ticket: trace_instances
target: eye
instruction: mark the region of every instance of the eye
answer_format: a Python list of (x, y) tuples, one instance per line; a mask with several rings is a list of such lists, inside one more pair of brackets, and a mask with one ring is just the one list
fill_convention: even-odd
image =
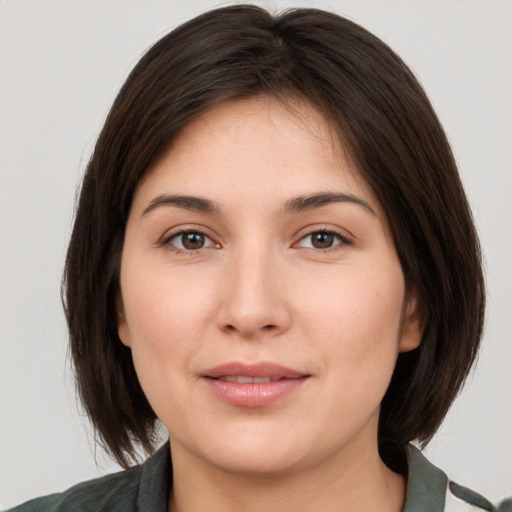
[(185, 231), (181, 231), (172, 235), (166, 239), (165, 243), (170, 245), (177, 249), (177, 252), (185, 252), (198, 251), (198, 250), (216, 245), (205, 233), (195, 230), (189, 230)]
[(333, 231), (323, 230), (310, 233), (303, 237), (297, 244), (300, 247), (323, 250), (321, 249), (330, 249), (338, 245), (345, 244), (350, 244), (350, 241), (341, 235)]

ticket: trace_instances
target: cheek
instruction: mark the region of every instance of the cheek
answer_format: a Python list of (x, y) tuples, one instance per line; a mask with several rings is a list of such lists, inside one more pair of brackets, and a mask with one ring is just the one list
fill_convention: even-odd
[(135, 366), (141, 385), (154, 408), (158, 410), (158, 399), (173, 389), (179, 390), (180, 381), (177, 377), (184, 374), (192, 357), (199, 349), (206, 332), (212, 324), (212, 300), (208, 298), (210, 288), (206, 282), (201, 288), (193, 285), (189, 276), (157, 265), (153, 266), (150, 272), (140, 273), (127, 262), (122, 274), (122, 292), (125, 316), (129, 329), (132, 354)]
[(389, 265), (385, 274), (378, 269), (361, 273), (349, 268), (343, 270), (323, 281), (313, 278), (309, 284), (315, 284), (316, 293), (303, 294), (305, 300), (301, 307), (302, 317), (307, 318), (302, 327), (310, 330), (308, 336), (324, 353), (324, 359), (327, 365), (343, 368), (343, 374), (352, 377), (357, 373), (357, 379), (365, 379), (365, 370), (371, 368), (371, 373), (381, 373), (387, 374), (393, 370), (400, 344), (401, 322), (405, 287), (400, 265)]
[(208, 283), (204, 279), (199, 287), (196, 278), (191, 278), (190, 271), (177, 271), (164, 265), (153, 265), (150, 271), (138, 272), (135, 266), (131, 266), (127, 263), (125, 267), (126, 271), (122, 275), (122, 294), (125, 313), (133, 340), (133, 342), (156, 347), (162, 344), (163, 346), (174, 345), (176, 341), (194, 339), (194, 332), (203, 327), (206, 319), (210, 314), (211, 302)]

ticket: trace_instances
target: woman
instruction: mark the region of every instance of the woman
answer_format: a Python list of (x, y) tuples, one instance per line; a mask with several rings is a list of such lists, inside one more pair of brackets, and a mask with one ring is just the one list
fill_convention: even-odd
[(427, 443), (440, 424), (475, 359), (482, 330), (484, 290), (478, 242), (466, 200), (445, 135), (422, 89), (401, 60), (377, 38), (343, 18), (317, 10), (297, 10), (274, 17), (258, 7), (238, 6), (211, 11), (183, 25), (154, 45), (136, 66), (117, 97), (98, 140), (83, 183), (65, 270), (66, 310), (79, 394), (103, 444), (126, 469), (135, 458), (137, 445), (154, 452), (159, 419), (171, 439), (142, 465), (21, 506), (17, 510), (349, 510), (431, 511), (473, 506), (493, 511), (489, 501), (449, 480), (408, 443)]

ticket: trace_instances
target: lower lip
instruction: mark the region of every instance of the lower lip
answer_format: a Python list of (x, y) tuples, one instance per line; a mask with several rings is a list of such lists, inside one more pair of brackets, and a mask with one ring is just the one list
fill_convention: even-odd
[(218, 398), (234, 406), (249, 408), (256, 408), (268, 406), (284, 398), (300, 388), (308, 377), (300, 377), (302, 378), (282, 379), (274, 382), (260, 383), (251, 383), (243, 384), (230, 382), (209, 378), (204, 379), (207, 383), (209, 387)]

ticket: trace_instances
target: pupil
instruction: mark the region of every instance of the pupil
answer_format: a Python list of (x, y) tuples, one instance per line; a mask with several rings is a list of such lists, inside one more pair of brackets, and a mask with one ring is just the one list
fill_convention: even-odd
[(334, 235), (330, 233), (320, 232), (313, 235), (312, 243), (315, 248), (328, 248), (332, 246), (334, 239)]
[(204, 239), (204, 235), (200, 233), (190, 232), (192, 233), (184, 233), (182, 240), (183, 246), (187, 249), (193, 250), (202, 248), (204, 244), (205, 240)]

